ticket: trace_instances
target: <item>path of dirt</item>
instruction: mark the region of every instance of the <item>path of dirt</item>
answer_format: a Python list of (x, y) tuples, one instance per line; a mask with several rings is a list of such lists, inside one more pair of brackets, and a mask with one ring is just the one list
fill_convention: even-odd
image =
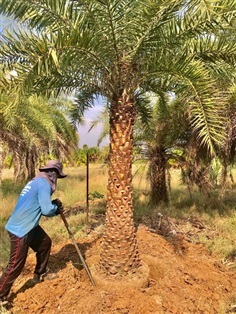
[[(119, 288), (109, 289), (93, 287), (80, 263), (76, 250), (70, 241), (61, 247), (57, 246), (53, 247), (50, 259), (50, 266), (52, 271), (58, 272), (59, 277), (51, 281), (46, 281), (29, 288), (29, 278), (31, 278), (35, 263), (35, 258), (33, 252), (29, 255), (25, 269), (14, 285), (11, 296), (12, 302), (11, 313), (16, 314), (101, 314), (110, 314), (114, 313), (127, 314), (168, 314), (172, 313), (179, 314), (218, 314), (233, 313), (236, 302), (236, 272), (223, 265), (217, 257), (211, 256), (201, 244), (195, 244), (187, 240), (184, 235), (179, 236), (177, 246), (166, 240), (163, 236), (151, 231), (143, 225), (139, 225), (137, 234), (140, 254), (142, 259), (150, 268), (150, 282), (149, 287), (142, 289), (131, 288), (127, 289), (121, 287)], [(97, 236), (95, 231), (90, 233), (85, 239), (78, 239), (78, 245), (85, 256), (89, 268), (98, 260), (101, 239)]]

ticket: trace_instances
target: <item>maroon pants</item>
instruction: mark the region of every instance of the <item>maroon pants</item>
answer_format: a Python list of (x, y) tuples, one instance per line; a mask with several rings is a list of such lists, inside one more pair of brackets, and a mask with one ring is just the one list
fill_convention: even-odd
[(37, 274), (42, 274), (46, 272), (51, 249), (51, 239), (41, 227), (37, 226), (28, 233), (24, 237), (20, 238), (16, 236), (9, 232), (9, 235), (11, 243), (10, 256), (8, 264), (3, 273), (0, 279), (0, 298), (6, 297), (9, 293), (12, 286), (15, 280), (20, 274), (25, 264), (28, 252), (29, 247), (33, 249), (36, 253), (36, 265), (34, 273)]

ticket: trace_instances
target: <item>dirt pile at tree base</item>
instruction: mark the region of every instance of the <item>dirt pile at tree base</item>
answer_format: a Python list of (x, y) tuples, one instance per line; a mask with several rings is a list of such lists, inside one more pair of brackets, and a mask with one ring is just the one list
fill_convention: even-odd
[[(141, 225), (138, 229), (137, 235), (140, 254), (142, 259), (150, 268), (150, 280), (148, 288), (125, 287), (117, 285), (108, 288), (92, 286), (86, 273), (82, 266), (74, 246), (69, 242), (61, 247), (54, 246), (50, 259), (50, 267), (52, 272), (57, 272), (59, 277), (51, 281), (46, 281), (31, 287), (30, 282), (35, 264), (35, 257), (33, 253), (29, 255), (24, 272), (16, 281), (12, 290), (10, 311), (14, 314), (39, 314), (43, 313), (48, 314), (108, 314), (112, 313), (151, 314), (173, 313), (178, 314), (212, 314), (229, 313), (236, 301), (236, 273), (223, 265), (217, 257), (211, 256), (201, 244), (195, 244), (186, 240), (183, 236), (176, 236), (175, 243), (168, 241), (160, 235), (149, 231), (146, 227)], [(85, 255), (87, 264), (91, 269), (98, 262), (101, 239), (93, 233), (83, 239), (79, 239), (78, 245)]]

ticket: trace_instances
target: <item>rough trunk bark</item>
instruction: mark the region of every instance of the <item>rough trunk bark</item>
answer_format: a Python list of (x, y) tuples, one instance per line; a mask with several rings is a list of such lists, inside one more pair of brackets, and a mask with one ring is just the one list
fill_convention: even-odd
[(26, 153), (26, 159), (25, 164), (26, 162), (26, 167), (28, 175), (27, 180), (31, 179), (35, 177), (35, 172), (36, 166), (35, 157), (33, 153), (31, 152), (33, 151), (28, 150)]
[(166, 164), (167, 162), (164, 148), (160, 147), (155, 147), (155, 148), (152, 152), (151, 162), (150, 169), (150, 185), (151, 187), (150, 200), (152, 204), (158, 205), (162, 203), (167, 204), (169, 201), (169, 195), (167, 183), (166, 172)]
[(100, 268), (106, 274), (121, 277), (125, 275), (131, 270), (135, 271), (140, 264), (140, 260), (136, 237), (136, 232), (134, 224), (133, 215), (132, 186), (132, 154), (134, 114), (134, 104), (127, 97), (123, 97), (112, 103), (110, 113), (110, 154), (109, 159), (110, 165), (108, 175), (107, 209), (106, 216), (106, 223), (100, 258)]
[(17, 183), (22, 183), (26, 181), (28, 176), (28, 173), (25, 164), (25, 153), (22, 151), (21, 153), (17, 152), (15, 152), (13, 153), (14, 167), (14, 182)]
[(1, 144), (1, 140), (0, 143), (0, 187), (2, 184), (2, 174), (3, 166), (4, 154), (3, 145)]

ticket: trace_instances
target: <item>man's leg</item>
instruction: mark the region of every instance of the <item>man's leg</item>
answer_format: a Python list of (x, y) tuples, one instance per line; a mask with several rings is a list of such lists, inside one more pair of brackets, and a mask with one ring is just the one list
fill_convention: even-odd
[(15, 280), (20, 274), (24, 267), (27, 256), (29, 245), (28, 247), (27, 240), (27, 235), (22, 238), (20, 238), (10, 233), (9, 234), (9, 235), (11, 243), (10, 256), (8, 264), (3, 273), (0, 279), (0, 299), (4, 300), (8, 295), (13, 284)]
[(36, 253), (36, 265), (34, 273), (39, 276), (45, 273), (46, 273), (51, 249), (52, 242), (50, 238), (44, 230), (39, 226), (37, 226), (37, 227), (30, 231), (29, 235), (30, 237), (30, 241), (29, 245)]

